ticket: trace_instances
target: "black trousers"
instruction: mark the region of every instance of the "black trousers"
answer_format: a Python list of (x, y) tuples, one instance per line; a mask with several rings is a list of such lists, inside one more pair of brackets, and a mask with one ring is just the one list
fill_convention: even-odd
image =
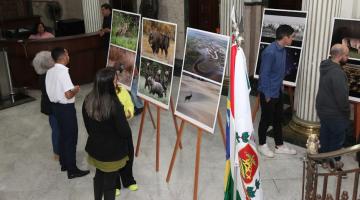
[[(128, 153), (129, 159), (124, 167), (119, 170), (118, 177), (116, 180), (116, 187), (117, 189), (121, 189), (121, 184), (122, 182), (123, 187), (127, 187), (133, 184), (136, 184), (136, 182), (133, 176), (133, 172), (132, 167), (133, 169), (134, 153), (134, 149), (132, 137), (130, 137), (129, 141), (128, 139), (129, 155)], [(120, 184), (120, 180), (121, 178), (121, 182)]]
[(59, 127), (59, 147), (60, 165), (65, 168), (70, 172), (77, 169), (76, 164), (76, 148), (78, 137), (78, 129), (76, 113), (75, 107), (74, 103), (70, 104), (65, 104), (53, 103), (52, 106), (53, 112), (58, 123)]
[(112, 172), (104, 172), (98, 169), (96, 169), (96, 171), (95, 176), (93, 180), (94, 186), (94, 194), (95, 200), (102, 200), (103, 195), (104, 196), (104, 200), (114, 200), (115, 198), (115, 192), (116, 180), (118, 176), (118, 171)]
[(265, 95), (262, 93), (260, 93), (261, 116), (261, 117), (258, 129), (259, 143), (259, 145), (262, 145), (266, 143), (266, 135), (268, 127), (272, 124), (273, 128), (275, 143), (278, 146), (283, 144), (282, 129), (282, 124), (283, 108), (282, 93), (280, 92), (279, 98), (273, 98), (268, 102), (266, 102)]

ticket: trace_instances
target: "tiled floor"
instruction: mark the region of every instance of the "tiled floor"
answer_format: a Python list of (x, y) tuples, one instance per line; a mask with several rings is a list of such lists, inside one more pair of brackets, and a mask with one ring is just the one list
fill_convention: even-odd
[[(79, 138), (77, 148), (77, 163), (81, 169), (91, 169), (91, 174), (85, 177), (72, 180), (68, 180), (65, 173), (61, 172), (58, 163), (52, 160), (50, 133), (50, 128), (46, 116), (40, 113), (39, 91), (29, 91), (30, 95), (38, 100), (22, 105), (0, 111), (0, 200), (86, 200), (93, 199), (92, 177), (94, 176), (94, 169), (87, 164), (84, 148), (87, 136), (84, 127), (81, 114), (81, 107), (84, 97), (90, 89), (92, 85), (83, 85), (76, 101), (79, 129)], [(192, 199), (193, 191), (194, 167), (197, 129), (187, 124), (183, 136), (183, 149), (178, 153), (170, 183), (165, 183), (166, 176), (176, 138), (171, 116), (169, 111), (162, 111), (161, 120), (160, 171), (155, 173), (155, 158), (156, 132), (153, 128), (148, 117), (146, 119), (139, 158), (135, 158), (134, 169), (134, 174), (140, 188), (137, 192), (132, 192), (126, 189), (122, 189), (119, 199), (150, 200), (187, 200)], [(305, 151), (302, 147), (293, 146), (299, 153), (295, 156), (277, 156), (272, 159), (260, 157), (260, 169), (265, 200), (295, 200), (301, 198), (302, 170), (302, 159)], [(218, 128), (214, 134), (204, 134), (202, 140), (198, 198), (202, 200), (218, 200), (223, 199), (223, 184), (225, 161), (225, 153), (223, 143)], [(138, 135), (140, 117), (136, 117), (130, 121), (133, 132), (133, 137), (135, 145)], [(343, 159), (346, 165), (352, 167), (357, 166), (353, 156), (348, 156)], [(225, 121), (225, 97), (221, 97), (220, 110)], [(177, 94), (178, 77), (174, 79), (173, 96)], [(259, 118), (259, 113), (254, 125), (256, 131)], [(273, 147), (274, 143), (271, 137), (268, 144)], [(351, 177), (344, 184), (351, 185)], [(155, 114), (155, 108), (151, 106), (153, 114)]]

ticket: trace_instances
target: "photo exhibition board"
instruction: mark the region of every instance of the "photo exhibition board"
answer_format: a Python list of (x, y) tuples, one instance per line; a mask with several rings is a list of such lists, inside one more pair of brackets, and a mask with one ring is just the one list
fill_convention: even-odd
[(261, 56), (264, 49), (272, 43), (276, 41), (276, 30), (280, 25), (285, 24), (290, 25), (295, 31), (295, 37), (291, 45), (286, 47), (286, 64), (285, 75), (283, 83), (285, 85), (295, 87), (298, 75), (298, 69), (300, 65), (301, 58), (304, 41), (304, 37), (306, 32), (307, 18), (307, 12), (305, 11), (281, 10), (277, 9), (264, 9), (259, 45), (256, 65), (255, 63), (254, 77), (258, 79), (259, 77), (261, 62)]
[(120, 10), (112, 9), (112, 18), (110, 38), (109, 47), (106, 66), (117, 68), (118, 72), (119, 83), (125, 87), (126, 89), (130, 90), (136, 66), (135, 66), (138, 49), (140, 22), (141, 16), (138, 14), (124, 11)]
[(349, 93), (349, 100), (356, 102), (360, 102), (360, 19), (333, 18), (332, 31), (328, 54), (330, 57), (330, 49), (334, 44), (339, 43), (346, 45), (349, 49), (349, 55), (348, 62), (344, 65), (342, 67), (348, 79)]
[(184, 119), (210, 133), (214, 133), (216, 118), (220, 101), (222, 87), (226, 64), (228, 57), (230, 37), (196, 29), (191, 28), (187, 28), (184, 56), (182, 69), (175, 111), (175, 115), (183, 119)]
[(142, 18), (141, 52), (138, 87), (137, 94), (142, 98), (152, 103), (165, 109), (169, 109), (170, 100), (172, 87), (175, 57), (176, 47), (177, 25), (173, 23), (157, 20), (146, 18)]

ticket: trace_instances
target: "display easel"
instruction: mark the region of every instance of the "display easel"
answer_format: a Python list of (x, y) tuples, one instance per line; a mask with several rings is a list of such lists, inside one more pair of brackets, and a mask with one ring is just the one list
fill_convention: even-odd
[(354, 137), (356, 138), (356, 142), (359, 142), (360, 132), (360, 103), (358, 102), (350, 102), (353, 104), (354, 108)]
[[(171, 161), (168, 171), (167, 175), (166, 182), (169, 183), (172, 172), (173, 167), (176, 159), (177, 152), (180, 146), (184, 127), (186, 122), (193, 125), (194, 126), (198, 128), (197, 135), (196, 153), (195, 166), (194, 184), (193, 199), (197, 200), (198, 186), (199, 167), (200, 161), (200, 153), (201, 147), (202, 135), (203, 129), (192, 123), (184, 119), (180, 119), (182, 120), (178, 131), (177, 139), (175, 144)], [(222, 124), (222, 118), (220, 112), (218, 111), (217, 117), (217, 121), (219, 125), (221, 134), (226, 149), (225, 132), (223, 128), (224, 128)]]
[[(288, 86), (284, 86), (285, 90), (287, 90), (289, 97), (290, 105), (292, 112), (294, 109), (294, 93), (295, 87)], [(259, 93), (256, 97), (256, 99), (252, 112), (252, 121), (254, 122), (258, 111), (260, 106), (260, 94)]]
[[(149, 111), (155, 130), (156, 128), (156, 172), (160, 171), (159, 170), (160, 147), (160, 112), (162, 108), (159, 106), (154, 104), (157, 108), (157, 122), (156, 127), (152, 117), (151, 112), (150, 113)], [(135, 156), (138, 157), (142, 136), (144, 123), (146, 111), (148, 109), (150, 110), (150, 106), (149, 106), (151, 102), (148, 101), (144, 99), (144, 109), (141, 117), (141, 121), (138, 136), (137, 143), (136, 147)], [(177, 135), (180, 133), (178, 133), (177, 122), (174, 113), (174, 109), (173, 102), (172, 98), (170, 98), (170, 104), (171, 106), (174, 124)], [(182, 145), (180, 140), (180, 142), (179, 145), (182, 150)]]

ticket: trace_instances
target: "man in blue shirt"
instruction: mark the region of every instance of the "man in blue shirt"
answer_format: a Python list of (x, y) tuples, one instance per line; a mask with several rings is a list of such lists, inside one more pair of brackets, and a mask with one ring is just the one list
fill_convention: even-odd
[(274, 152), (266, 145), (266, 135), (268, 127), (272, 125), (274, 134), (275, 144), (275, 153), (282, 154), (296, 154), (296, 151), (284, 145), (282, 134), (282, 124), (281, 126), (283, 108), (282, 95), (282, 83), (285, 76), (286, 58), (286, 51), (285, 47), (291, 45), (294, 38), (294, 29), (288, 25), (280, 25), (276, 31), (276, 41), (272, 42), (262, 53), (259, 77), (259, 85), (258, 90), (260, 94), (261, 113), (261, 117), (258, 130), (259, 140), (259, 149), (260, 153), (267, 157), (274, 157)]

